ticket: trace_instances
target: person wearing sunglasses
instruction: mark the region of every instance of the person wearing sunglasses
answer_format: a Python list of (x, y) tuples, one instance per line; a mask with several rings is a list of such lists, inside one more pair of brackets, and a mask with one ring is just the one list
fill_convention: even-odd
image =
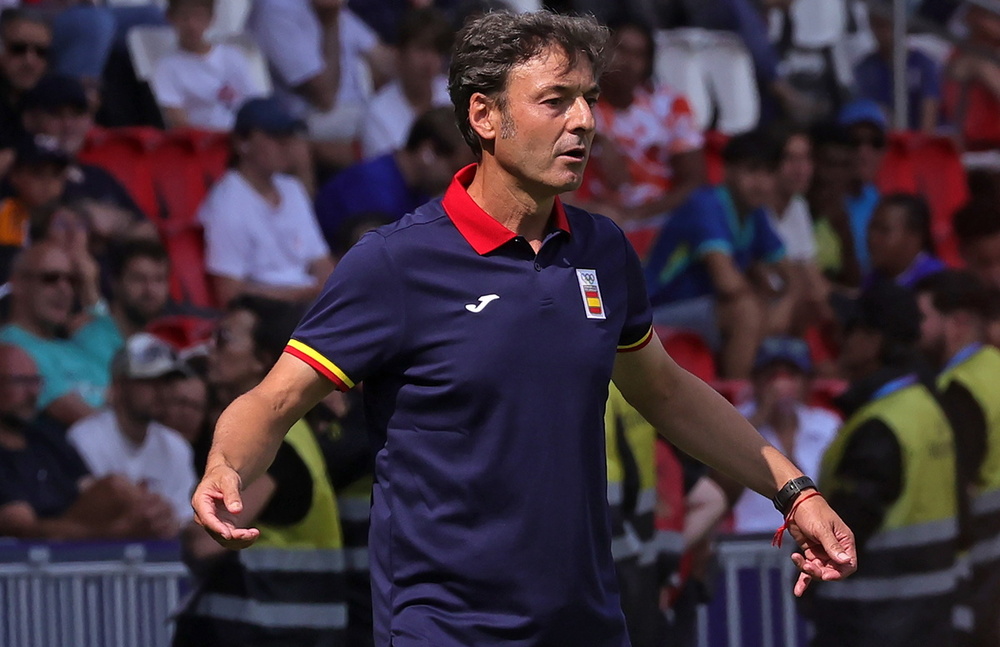
[(861, 99), (846, 105), (838, 115), (838, 123), (847, 130), (848, 138), (854, 150), (852, 176), (850, 182), (850, 191), (846, 198), (846, 207), (848, 212), (856, 257), (863, 274), (871, 270), (871, 264), (866, 245), (866, 233), (880, 196), (875, 180), (884, 159), (887, 142), (888, 121), (881, 107), (873, 101)]
[(48, 68), (48, 60), (52, 37), (51, 30), (41, 17), (22, 9), (6, 9), (0, 16), (0, 176), (5, 175), (13, 159), (13, 146), (22, 130), (20, 113), (23, 95), (37, 84)]

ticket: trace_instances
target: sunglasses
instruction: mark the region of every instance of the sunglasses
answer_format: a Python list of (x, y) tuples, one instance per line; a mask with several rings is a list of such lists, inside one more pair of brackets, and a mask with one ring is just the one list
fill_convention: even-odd
[(883, 135), (875, 135), (867, 137), (863, 136), (853, 137), (851, 139), (851, 143), (855, 148), (859, 148), (863, 146), (868, 146), (877, 149), (885, 148), (886, 144), (886, 137)]
[(6, 44), (6, 49), (8, 53), (14, 56), (25, 56), (29, 51), (33, 53), (38, 57), (42, 59), (47, 59), (50, 51), (50, 47), (46, 45), (42, 45), (28, 42), (15, 41)]
[(36, 272), (33, 276), (37, 281), (46, 286), (53, 286), (62, 281), (65, 281), (71, 284), (74, 282), (74, 276), (71, 272), (51, 271)]

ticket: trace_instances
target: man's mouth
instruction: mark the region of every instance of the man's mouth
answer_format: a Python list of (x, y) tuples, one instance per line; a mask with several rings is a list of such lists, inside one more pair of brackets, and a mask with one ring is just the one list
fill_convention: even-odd
[(566, 157), (571, 158), (578, 161), (583, 161), (586, 157), (587, 152), (586, 148), (581, 146), (566, 150), (559, 154), (559, 157)]

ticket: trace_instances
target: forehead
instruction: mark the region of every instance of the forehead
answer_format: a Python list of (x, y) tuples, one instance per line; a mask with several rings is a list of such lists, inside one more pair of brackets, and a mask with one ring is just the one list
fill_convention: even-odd
[(30, 270), (39, 271), (62, 270), (70, 270), (71, 264), (66, 254), (60, 249), (53, 247), (48, 247), (42, 250), (38, 250), (26, 259), (25, 267)]
[(50, 31), (45, 25), (29, 20), (14, 20), (4, 26), (1, 33), (6, 38), (30, 38), (33, 42), (50, 40)]
[(571, 65), (568, 57), (563, 49), (557, 46), (550, 46), (543, 49), (534, 57), (512, 68), (508, 79), (507, 90), (515, 94), (519, 92), (529, 94), (543, 91), (554, 86), (563, 86), (585, 90), (596, 85), (593, 67), (586, 55), (581, 52), (576, 58), (575, 64)]

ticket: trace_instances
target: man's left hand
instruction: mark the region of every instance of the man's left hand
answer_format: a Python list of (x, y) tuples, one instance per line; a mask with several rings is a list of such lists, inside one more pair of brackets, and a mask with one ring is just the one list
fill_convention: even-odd
[(833, 510), (822, 496), (812, 496), (794, 509), (788, 530), (804, 552), (793, 554), (792, 559), (801, 571), (793, 590), (796, 596), (801, 597), (813, 579), (825, 581), (841, 580), (857, 570), (857, 558), (854, 534)]

